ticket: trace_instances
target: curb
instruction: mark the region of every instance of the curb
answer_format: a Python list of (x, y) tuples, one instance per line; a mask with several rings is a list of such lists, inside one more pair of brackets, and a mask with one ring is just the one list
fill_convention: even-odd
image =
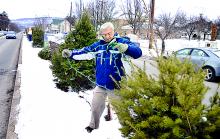
[[(19, 105), (20, 101), (20, 93), (21, 77), (21, 73), (19, 67), (21, 66), (19, 66), (22, 62), (22, 41), (21, 39), (20, 48), (18, 61), (18, 65), (15, 79), (14, 90), (13, 97), (12, 95), (11, 107), (9, 119), (7, 132), (6, 137), (6, 139), (18, 139), (17, 134), (15, 132), (15, 126), (17, 123), (17, 116), (19, 112), (17, 106)], [(22, 38), (23, 40), (23, 37)]]

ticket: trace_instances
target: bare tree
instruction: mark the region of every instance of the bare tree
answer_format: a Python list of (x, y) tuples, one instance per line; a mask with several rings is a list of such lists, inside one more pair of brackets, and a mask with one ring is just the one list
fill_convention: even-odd
[(151, 9), (151, 5), (146, 5), (148, 4), (144, 1), (146, 0), (142, 0), (143, 8), (146, 18), (147, 16), (149, 20), (150, 19)]
[(201, 14), (199, 17), (193, 16), (187, 17), (186, 14), (182, 13), (179, 13), (178, 18), (179, 16), (178, 20), (179, 19), (177, 23), (178, 23), (177, 26), (178, 31), (182, 31), (182, 33), (186, 33), (188, 37), (189, 41), (192, 37), (193, 33), (197, 32), (197, 38), (200, 39), (201, 37), (202, 32), (204, 36), (203, 35), (203, 40), (205, 40), (206, 36), (210, 31), (211, 27), (211, 21), (210, 23), (207, 18), (206, 20)]
[(122, 6), (122, 8), (123, 14), (128, 22), (128, 24), (130, 24), (133, 30), (133, 33), (136, 34), (139, 30), (140, 32), (140, 29), (145, 21), (144, 13), (144, 9), (141, 3), (141, 0), (126, 0), (125, 5)]
[(115, 4), (115, 0), (109, 0), (105, 1), (105, 4), (104, 1), (102, 0), (102, 2), (101, 2), (103, 6), (102, 12), (103, 10), (103, 15), (101, 17), (103, 18), (103, 22), (102, 20), (103, 24), (104, 22), (113, 20), (114, 15), (118, 13), (117, 12), (115, 9), (116, 5)]
[(193, 37), (192, 36), (196, 29), (196, 23), (195, 25), (196, 20), (197, 20), (195, 16), (186, 17), (185, 15), (183, 22), (182, 23), (182, 27), (181, 27), (184, 33), (186, 33), (188, 37), (188, 41), (189, 40)]
[(216, 23), (217, 27), (217, 37), (218, 39), (218, 35), (220, 34), (220, 15), (214, 22), (215, 25)]
[(214, 21), (214, 25), (215, 24), (220, 27), (220, 16)]
[(160, 16), (156, 19), (155, 20), (155, 33), (162, 41), (162, 49), (161, 54), (163, 54), (165, 50), (165, 39), (166, 39), (170, 36), (175, 32), (176, 24), (177, 26), (179, 16), (178, 13), (173, 17), (172, 18), (170, 14), (163, 13), (165, 14), (158, 15)]
[(196, 26), (195, 22), (197, 21), (197, 18), (194, 16), (187, 17), (187, 16), (184, 12), (180, 11), (182, 12), (178, 12), (178, 16), (177, 21), (178, 19), (176, 26), (176, 32), (180, 34), (177, 34), (182, 36), (183, 34), (188, 36), (189, 41), (190, 40), (194, 32), (195, 32)]
[(97, 30), (98, 23), (98, 19), (99, 15), (97, 8), (98, 8), (96, 4), (96, 1), (93, 1), (89, 3), (88, 6), (88, 11), (91, 16), (92, 19), (91, 19), (94, 26), (95, 26), (95, 30)]
[(39, 28), (43, 30), (44, 32), (46, 30), (48, 23), (48, 17), (41, 17), (39, 18), (35, 18), (34, 26)]
[(149, 21), (149, 25), (150, 33), (149, 31), (150, 35), (149, 44), (149, 49), (153, 48), (153, 41), (154, 31), (153, 27), (154, 19), (154, 14), (155, 0), (151, 0), (150, 7)]
[(72, 29), (72, 25), (73, 27), (76, 21), (76, 17), (73, 13), (72, 8), (72, 1), (71, 3), (70, 10), (70, 14), (68, 17), (67, 15), (65, 19), (69, 22), (70, 26), (70, 32)]
[(96, 0), (91, 2), (88, 5), (88, 10), (91, 16), (93, 24), (94, 24), (96, 30), (98, 30), (98, 27), (105, 22), (110, 21), (112, 21), (115, 14), (116, 16), (117, 12), (115, 9), (115, 0)]
[(9, 23), (9, 30), (12, 30), (16, 32), (19, 32), (20, 30), (17, 24), (15, 23)]
[(80, 2), (75, 2), (76, 10), (75, 8), (76, 18), (79, 19), (80, 19), (82, 14), (85, 8), (84, 5), (85, 4), (81, 1), (83, 0), (78, 1)]
[(212, 22), (209, 22), (207, 18), (205, 18), (201, 13), (197, 20), (196, 24), (196, 28), (198, 32), (199, 38), (200, 40), (202, 32), (203, 34), (203, 40), (207, 39), (206, 38), (207, 33), (208, 34), (209, 31), (210, 33), (211, 27)]

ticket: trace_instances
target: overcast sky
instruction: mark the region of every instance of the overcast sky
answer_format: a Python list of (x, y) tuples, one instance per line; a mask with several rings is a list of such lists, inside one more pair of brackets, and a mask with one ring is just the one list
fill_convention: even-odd
[[(0, 12), (5, 11), (7, 12), (10, 19), (14, 19), (30, 17), (51, 16), (62, 17), (66, 17), (68, 14), (70, 10), (70, 5), (71, 1), (73, 2), (73, 7), (76, 0), (24, 0), (0, 0)], [(212, 20), (217, 18), (220, 14), (220, 9), (218, 4), (217, 3), (218, 0), (155, 0), (155, 14), (156, 16), (161, 13), (163, 12), (170, 13), (176, 13), (177, 10), (181, 10), (185, 12), (186, 12), (187, 15), (199, 15), (199, 13), (204, 13), (202, 14)], [(147, 4), (151, 0), (145, 0)], [(115, 0), (120, 2), (122, 1), (120, 0)], [(82, 0), (85, 1), (89, 1), (87, 0)]]

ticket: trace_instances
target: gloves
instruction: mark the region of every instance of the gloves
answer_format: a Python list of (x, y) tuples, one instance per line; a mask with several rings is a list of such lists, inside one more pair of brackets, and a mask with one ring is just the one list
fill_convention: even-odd
[(113, 47), (115, 50), (117, 48), (120, 53), (124, 53), (128, 48), (128, 45), (127, 44), (117, 43), (118, 44)]
[(64, 49), (62, 52), (62, 57), (67, 58), (69, 58), (70, 57), (72, 53), (71, 50), (67, 49)]

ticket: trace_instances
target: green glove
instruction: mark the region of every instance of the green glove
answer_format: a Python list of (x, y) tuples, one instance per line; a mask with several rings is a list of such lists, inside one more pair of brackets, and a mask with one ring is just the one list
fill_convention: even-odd
[(115, 49), (117, 48), (120, 53), (124, 53), (128, 48), (128, 45), (126, 44), (118, 43), (112, 48)]
[(109, 42), (107, 47), (109, 47), (107, 49), (113, 48), (114, 46), (118, 44), (116, 41), (115, 37), (114, 39)]

